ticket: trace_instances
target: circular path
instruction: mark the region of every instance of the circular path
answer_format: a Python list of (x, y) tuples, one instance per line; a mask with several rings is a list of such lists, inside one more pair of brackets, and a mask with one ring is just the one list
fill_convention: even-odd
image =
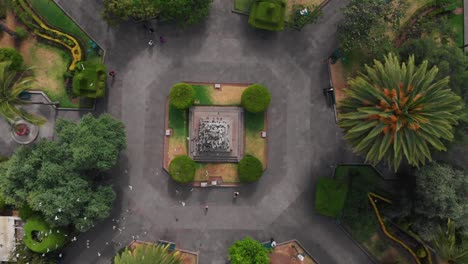
[[(129, 23), (111, 29), (101, 19), (99, 1), (91, 0), (62, 1), (57, 2), (106, 49), (106, 65), (117, 72), (116, 79), (110, 87), (108, 97), (98, 108), (123, 120), (127, 128), (128, 146), (121, 159), (120, 166), (111, 172), (119, 196), (111, 217), (80, 237), (65, 250), (64, 263), (108, 263), (118, 249), (135, 238), (147, 241), (162, 239), (176, 242), (179, 248), (200, 252), (199, 264), (226, 263), (228, 246), (235, 240), (249, 235), (258, 240), (268, 240), (272, 236), (279, 242), (297, 238), (321, 264), (337, 263), (362, 264), (371, 262), (331, 219), (317, 215), (314, 211), (314, 188), (317, 177), (330, 175), (333, 164), (355, 159), (341, 139), (340, 131), (321, 91), (329, 86), (327, 69), (324, 61), (336, 46), (336, 25), (340, 18), (340, 8), (344, 6), (343, 1), (333, 0), (324, 8), (324, 15), (317, 25), (310, 26), (301, 32), (289, 31), (278, 33), (265, 33), (254, 30), (247, 23), (248, 18), (231, 12), (232, 0), (215, 0), (209, 18), (200, 25), (179, 30), (170, 25), (155, 28), (156, 34), (163, 34), (168, 40), (164, 46), (148, 47), (149, 38), (142, 26)], [(238, 188), (240, 195), (236, 202), (232, 200), (233, 189), (191, 189), (177, 187), (162, 170), (164, 126), (164, 104), (171, 85), (181, 81), (261, 83), (272, 91), (272, 101), (269, 111), (269, 147), (268, 169), (261, 180), (255, 184)], [(204, 214), (203, 207), (207, 204), (209, 208), (208, 215)], [(90, 249), (85, 248), (89, 239)]]

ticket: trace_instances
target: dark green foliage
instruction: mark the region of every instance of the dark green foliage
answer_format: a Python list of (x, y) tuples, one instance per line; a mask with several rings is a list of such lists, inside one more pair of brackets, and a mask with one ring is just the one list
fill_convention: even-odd
[(239, 240), (229, 247), (229, 259), (231, 264), (266, 264), (271, 263), (268, 254), (268, 250), (259, 242), (249, 237), (247, 237), (242, 240)]
[(29, 205), (25, 204), (19, 208), (19, 216), (22, 220), (24, 222), (26, 221), (33, 216), (37, 215), (37, 212), (34, 212), (32, 208)]
[[(311, 24), (315, 23), (322, 14), (322, 13), (321, 9), (317, 6), (294, 5), (293, 8), (294, 12), (291, 16), (290, 21), (288, 25), (290, 27), (300, 31), (304, 27), (309, 24)], [(304, 10), (308, 10), (305, 13)]]
[(66, 145), (73, 158), (74, 165), (77, 169), (84, 170), (98, 169), (99, 170), (108, 170), (117, 164), (118, 158), (118, 154), (126, 147), (126, 137), (123, 123), (115, 119), (110, 115), (104, 114), (95, 119), (91, 114), (86, 114), (78, 124), (62, 119), (57, 120), (56, 125), (56, 132), (60, 143)]
[(356, 50), (362, 50), (366, 57), (362, 59), (376, 58), (381, 59), (377, 55), (383, 56), (394, 49), (389, 38), (385, 33), (390, 28), (394, 29), (399, 29), (400, 20), (403, 16), (405, 6), (404, 1), (366, 0), (351, 0), (344, 10), (344, 21), (338, 25), (338, 36), (341, 48), (346, 55)]
[(14, 49), (12, 48), (0, 48), (0, 62), (6, 61), (10, 61), (11, 63), (9, 67), (10, 70), (14, 71), (18, 71), (22, 69), (23, 67), (23, 59), (20, 53)]
[(264, 125), (265, 117), (264, 112), (254, 113), (250, 112), (246, 112), (245, 114), (244, 112), (245, 124), (245, 129), (247, 133), (252, 133), (257, 134), (264, 129)]
[(195, 96), (195, 92), (193, 87), (189, 84), (183, 83), (179, 83), (174, 85), (171, 89), (169, 96), (171, 105), (172, 105), (176, 108), (181, 110), (189, 108), (193, 104)]
[(433, 234), (434, 230), (427, 227), (434, 227), (445, 222), (449, 218), (457, 222), (460, 228), (468, 228), (468, 216), (466, 213), (466, 206), (468, 203), (468, 197), (466, 194), (468, 191), (468, 176), (465, 172), (455, 169), (448, 165), (432, 163), (423, 167), (416, 172), (416, 184), (414, 192), (414, 206), (413, 210), (415, 220), (412, 228), (424, 238), (428, 239)]
[(26, 246), (31, 250), (38, 253), (44, 253), (62, 248), (66, 242), (66, 230), (62, 229), (51, 228), (45, 221), (37, 217), (31, 217), (26, 223), (24, 227), (24, 236), (23, 240)]
[(316, 192), (315, 197), (315, 207), (316, 211), (323, 215), (333, 217), (337, 217), (343, 208), (346, 199), (347, 189), (348, 189), (346, 184), (342, 182), (328, 178), (324, 177), (320, 177), (318, 180)]
[(261, 161), (257, 158), (253, 156), (249, 155), (243, 157), (239, 163), (238, 167), (238, 171), (239, 177), (241, 182), (246, 183), (251, 183), (256, 181), (259, 180), (263, 173), (263, 165)]
[(7, 12), (9, 3), (10, 0), (0, 0), (0, 19), (5, 19), (6, 17)]
[(26, 39), (27, 38), (29, 33), (24, 29), (20, 27), (16, 27), (18, 28), (15, 28), (15, 34), (17, 38), (17, 39), (22, 40)]
[(102, 14), (104, 19), (110, 24), (116, 24), (120, 22), (129, 20), (132, 17), (137, 20), (146, 20), (154, 17), (158, 14), (158, 10), (157, 5), (158, 0), (144, 0), (140, 1), (128, 0), (103, 0), (103, 8)]
[(268, 90), (264, 86), (257, 84), (253, 84), (248, 87), (242, 94), (241, 101), (242, 106), (249, 112), (257, 113), (265, 111), (268, 107), (271, 100), (271, 96)]
[(6, 206), (5, 200), (0, 196), (0, 211), (4, 210)]
[(196, 170), (196, 165), (195, 163), (190, 157), (182, 155), (183, 156), (178, 156), (174, 158), (171, 162), (169, 166), (169, 173), (173, 180), (180, 183), (189, 183), (193, 181), (194, 179), (195, 174)]
[(44, 254), (37, 253), (31, 250), (25, 245), (24, 241), (20, 241), (20, 244), (16, 245), (15, 250), (15, 251), (11, 253), (10, 258), (10, 260), (16, 264), (56, 264), (57, 262), (57, 257), (56, 252), (51, 252), (42, 256)]
[(210, 8), (211, 8), (212, 0), (202, 0), (204, 1), (196, 0), (159, 0), (157, 6), (160, 12), (161, 17), (165, 20), (169, 20), (174, 21), (180, 25), (190, 25), (198, 23), (208, 16)]
[(122, 123), (113, 119), (109, 115), (104, 115), (96, 119), (87, 114), (78, 125), (67, 121), (57, 121), (57, 133), (58, 141), (51, 141), (43, 140), (30, 147), (19, 148), (9, 160), (7, 169), (0, 172), (0, 192), (8, 204), (19, 206), (26, 204), (41, 214), (50, 226), (64, 226), (73, 225), (80, 231), (86, 231), (97, 221), (107, 217), (115, 198), (115, 194), (111, 186), (103, 184), (100, 175), (100, 171), (109, 169), (117, 163), (119, 151), (125, 147), (125, 135)]
[(280, 31), (284, 29), (286, 8), (286, 2), (283, 0), (255, 0), (253, 3), (250, 11), (249, 22), (250, 25), (256, 28), (273, 31)]
[(77, 96), (82, 96), (90, 98), (100, 98), (104, 97), (105, 93), (107, 76), (106, 72), (107, 72), (105, 64), (100, 63), (96, 63), (87, 61), (77, 63), (74, 74), (73, 83), (73, 94)]

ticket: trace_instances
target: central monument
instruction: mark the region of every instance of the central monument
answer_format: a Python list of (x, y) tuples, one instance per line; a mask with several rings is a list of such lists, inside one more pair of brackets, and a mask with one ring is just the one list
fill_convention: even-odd
[(238, 162), (242, 159), (244, 152), (244, 143), (243, 136), (244, 130), (243, 109), (240, 107), (202, 106), (190, 107), (189, 116), (189, 153), (194, 161), (205, 162)]

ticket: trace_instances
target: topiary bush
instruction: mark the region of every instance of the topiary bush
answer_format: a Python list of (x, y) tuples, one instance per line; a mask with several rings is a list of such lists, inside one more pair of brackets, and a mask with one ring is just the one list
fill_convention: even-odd
[(169, 96), (171, 105), (178, 109), (182, 109), (180, 110), (186, 109), (193, 105), (194, 100), (195, 96), (195, 91), (192, 85), (184, 83), (178, 83), (172, 87)]
[(26, 246), (31, 250), (38, 253), (45, 253), (56, 250), (61, 248), (65, 245), (66, 241), (66, 234), (64, 229), (60, 229), (50, 228), (48, 224), (42, 219), (38, 217), (31, 217), (24, 226), (24, 236), (23, 240)]
[(271, 96), (268, 90), (264, 86), (257, 84), (253, 84), (248, 87), (242, 94), (241, 101), (242, 106), (248, 111), (253, 113), (257, 113), (265, 111), (268, 107), (271, 100)]
[(22, 56), (19, 52), (12, 48), (0, 48), (0, 62), (6, 61), (10, 61), (11, 62), (10, 67), (11, 70), (18, 71), (22, 69), (23, 64), (23, 60)]
[(184, 155), (180, 156), (178, 156), (174, 158), (171, 162), (169, 166), (169, 173), (173, 180), (180, 183), (188, 183), (193, 181), (195, 176), (196, 166), (195, 162), (189, 157)]
[(263, 165), (261, 161), (257, 158), (253, 156), (247, 155), (240, 161), (238, 167), (238, 171), (239, 177), (241, 182), (248, 183), (254, 182), (256, 181), (262, 176), (263, 172)]
[(18, 40), (25, 40), (28, 36), (28, 31), (20, 27), (16, 27), (15, 30), (15, 34)]
[(242, 240), (237, 241), (229, 247), (228, 252), (229, 250), (229, 259), (231, 264), (266, 264), (270, 263), (270, 259), (268, 255), (268, 250), (259, 242), (249, 237), (247, 237)]

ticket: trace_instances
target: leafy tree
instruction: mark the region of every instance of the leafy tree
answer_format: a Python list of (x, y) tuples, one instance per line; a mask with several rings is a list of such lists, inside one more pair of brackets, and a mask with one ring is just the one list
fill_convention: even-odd
[(468, 202), (468, 196), (465, 194), (468, 193), (468, 175), (462, 171), (453, 169), (451, 166), (437, 163), (433, 163), (424, 166), (417, 171), (415, 176), (416, 180), (415, 191), (414, 212), (428, 219), (439, 220), (444, 220), (448, 218), (452, 219), (462, 224), (462, 227), (468, 227), (468, 214), (466, 214), (466, 209)]
[(208, 16), (212, 1), (213, 0), (158, 0), (158, 8), (163, 19), (174, 21), (183, 26), (186, 25), (190, 25), (198, 23), (204, 18)]
[(171, 88), (169, 96), (171, 105), (178, 109), (182, 110), (185, 109), (189, 108), (193, 104), (195, 96), (195, 91), (192, 85), (184, 83), (180, 83), (176, 84)]
[(178, 252), (174, 252), (170, 253), (168, 250), (168, 246), (144, 245), (138, 245), (133, 251), (127, 248), (120, 254), (115, 257), (113, 263), (118, 264), (152, 264), (156, 263), (161, 264), (180, 264), (181, 262), (180, 256)]
[[(85, 116), (80, 124), (75, 125), (62, 121), (57, 121), (59, 141), (50, 141), (44, 140), (31, 147), (23, 147), (18, 149), (7, 163), (6, 169), (0, 170), (0, 193), (8, 204), (19, 206), (28, 205), (32, 210), (40, 213), (51, 227), (71, 225), (81, 231), (85, 231), (92, 227), (93, 223), (108, 216), (115, 197), (115, 193), (110, 186), (101, 183), (96, 176), (103, 170), (108, 169), (116, 163), (119, 152), (125, 145), (123, 126), (117, 121), (111, 120), (110, 116), (102, 116), (96, 119), (90, 116)], [(98, 155), (89, 155), (90, 149), (94, 149)], [(94, 148), (87, 141), (94, 142)], [(108, 130), (100, 134), (101, 129)], [(101, 138), (102, 134), (108, 138)], [(97, 142), (96, 138), (103, 142)]]
[(241, 182), (249, 183), (257, 181), (262, 175), (263, 173), (263, 165), (261, 161), (257, 158), (253, 156), (249, 155), (243, 157), (239, 163), (238, 167), (238, 171), (239, 177)]
[(229, 249), (229, 259), (231, 264), (267, 264), (271, 262), (268, 255), (268, 251), (262, 244), (255, 240), (249, 237), (244, 238), (246, 239), (236, 241)]
[(374, 57), (379, 54), (384, 54), (392, 50), (391, 42), (386, 32), (388, 28), (398, 29), (400, 21), (404, 14), (404, 9), (406, 5), (403, 0), (392, 1), (378, 0), (351, 0), (343, 11), (344, 15), (344, 20), (338, 27), (338, 36), (341, 48), (345, 53), (349, 53), (357, 49), (366, 52), (370, 57)]
[(241, 103), (244, 108), (248, 111), (253, 113), (257, 113), (265, 111), (269, 105), (271, 100), (271, 96), (267, 88), (261, 85), (257, 84), (252, 84), (243, 91), (241, 98)]
[(456, 230), (455, 222), (448, 218), (447, 225), (447, 230), (443, 230), (441, 226), (439, 226), (437, 232), (433, 238), (433, 242), (437, 255), (443, 259), (446, 263), (455, 264), (460, 264), (468, 262), (468, 248), (463, 248), (463, 246), (457, 244), (456, 234)]
[(74, 164), (78, 169), (85, 170), (97, 169), (100, 170), (107, 170), (115, 166), (119, 158), (118, 154), (126, 147), (126, 138), (123, 123), (115, 119), (111, 116), (107, 114), (102, 115), (97, 118), (91, 117), (93, 116), (87, 113), (78, 124), (62, 119), (56, 121), (56, 132), (58, 137), (58, 141), (62, 144), (67, 145), (73, 157)]
[(453, 137), (452, 126), (456, 124), (458, 119), (458, 112), (462, 107), (460, 98), (447, 88), (448, 78), (436, 81), (435, 77), (438, 71), (437, 67), (427, 70), (428, 61), (424, 61), (420, 66), (415, 66), (414, 57), (410, 56), (408, 63), (400, 64), (396, 55), (389, 54), (385, 59), (384, 65), (375, 59), (373, 68), (366, 65), (366, 73), (359, 76), (349, 81), (350, 88), (345, 90), (346, 98), (339, 102), (339, 124), (345, 131), (345, 138), (349, 141), (356, 151), (366, 155), (366, 160), (375, 164), (383, 159), (396, 170), (404, 157), (410, 165), (417, 166), (431, 159), (431, 149), (442, 151), (447, 150), (442, 140), (452, 141)]
[(10, 48), (0, 48), (0, 62), (10, 61), (11, 63), (8, 68), (10, 70), (14, 72), (16, 72), (22, 70), (23, 66), (23, 60), (22, 56), (16, 49)]
[(181, 183), (188, 183), (193, 181), (194, 179), (195, 174), (196, 170), (196, 164), (190, 157), (183, 155), (174, 158), (171, 162), (169, 166), (169, 173), (173, 180), (174, 180)]
[(18, 98), (19, 94), (31, 88), (31, 86), (34, 81), (33, 77), (24, 77), (21, 73), (18, 77), (17, 73), (9, 60), (4, 62), (0, 62), (0, 113), (9, 123), (13, 123), (16, 119), (20, 118), (37, 125), (44, 124), (47, 120), (41, 117), (28, 113), (24, 110), (15, 106), (28, 103)]

